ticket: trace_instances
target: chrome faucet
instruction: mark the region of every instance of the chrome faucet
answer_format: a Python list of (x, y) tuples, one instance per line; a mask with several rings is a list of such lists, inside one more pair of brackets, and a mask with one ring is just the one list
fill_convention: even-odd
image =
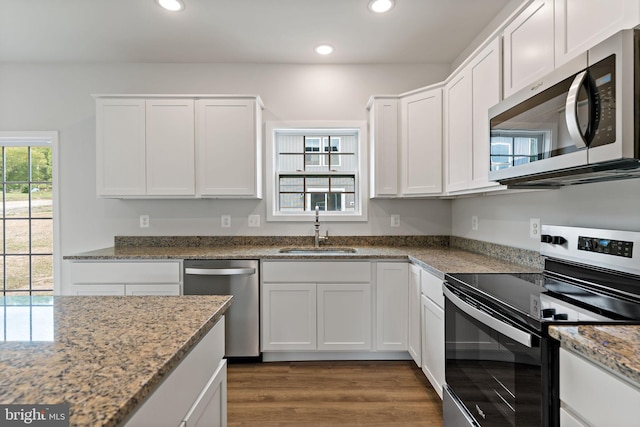
[(329, 242), (328, 241), (329, 237), (328, 232), (328, 230), (326, 230), (326, 235), (324, 236), (320, 236), (319, 231), (320, 226), (319, 217), (319, 208), (316, 204), (315, 211), (315, 221), (314, 226), (315, 228), (314, 247), (318, 248), (323, 243)]

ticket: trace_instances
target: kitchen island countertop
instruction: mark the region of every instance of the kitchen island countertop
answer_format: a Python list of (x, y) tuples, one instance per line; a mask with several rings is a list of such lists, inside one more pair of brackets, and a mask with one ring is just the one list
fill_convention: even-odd
[(141, 402), (209, 331), (231, 305), (231, 296), (128, 296), (124, 297), (58, 296), (54, 297), (17, 297), (2, 298), (0, 319), (5, 319), (0, 338), (0, 404), (49, 405), (65, 403), (70, 404), (70, 426), (115, 426), (127, 418)]

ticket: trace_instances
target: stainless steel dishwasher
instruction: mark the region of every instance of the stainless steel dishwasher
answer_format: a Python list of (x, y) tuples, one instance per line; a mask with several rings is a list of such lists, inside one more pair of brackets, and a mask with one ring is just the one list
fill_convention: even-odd
[(184, 295), (233, 295), (232, 304), (226, 314), (226, 342), (225, 357), (230, 358), (255, 358), (260, 356), (259, 345), (259, 262), (255, 260), (184, 260)]

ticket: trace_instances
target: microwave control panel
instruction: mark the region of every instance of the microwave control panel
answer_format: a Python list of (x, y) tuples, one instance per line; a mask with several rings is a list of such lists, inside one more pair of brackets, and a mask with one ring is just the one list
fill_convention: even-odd
[(593, 89), (593, 114), (592, 118), (593, 138), (588, 147), (593, 147), (600, 146), (616, 142), (616, 96), (615, 55), (611, 55), (603, 60), (589, 67), (589, 72)]

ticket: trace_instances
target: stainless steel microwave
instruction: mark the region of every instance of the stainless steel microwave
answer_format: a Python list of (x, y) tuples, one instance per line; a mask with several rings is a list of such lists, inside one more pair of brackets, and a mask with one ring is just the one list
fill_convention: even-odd
[(514, 188), (541, 188), (640, 177), (640, 138), (639, 134), (640, 100), (640, 30), (627, 30), (620, 32), (554, 71), (545, 78), (521, 90), (490, 109), (490, 166), (489, 179)]

